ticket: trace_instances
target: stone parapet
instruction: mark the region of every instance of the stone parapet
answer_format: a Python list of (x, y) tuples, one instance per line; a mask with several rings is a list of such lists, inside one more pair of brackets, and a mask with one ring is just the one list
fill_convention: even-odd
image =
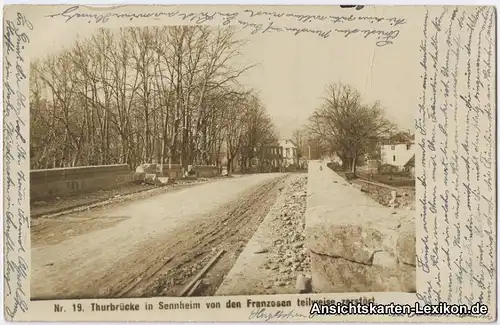
[(309, 165), (308, 178), (308, 193), (306, 215), (306, 243), (311, 259), (312, 285), (315, 292), (327, 293), (340, 292), (380, 292), (387, 291), (416, 292), (416, 253), (414, 211), (390, 209), (381, 205), (350, 184), (337, 174), (318, 161), (311, 161)]

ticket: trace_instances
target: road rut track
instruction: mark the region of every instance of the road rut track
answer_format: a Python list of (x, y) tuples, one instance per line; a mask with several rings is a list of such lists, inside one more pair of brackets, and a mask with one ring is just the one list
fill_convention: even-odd
[[(212, 257), (223, 248), (225, 252), (205, 276), (209, 283), (204, 283), (194, 295), (213, 295), (243, 248), (252, 236), (275, 202), (279, 193), (279, 189), (285, 180), (289, 176), (285, 175), (245, 191), (240, 198), (222, 206), (215, 210), (204, 213), (198, 218), (187, 226), (176, 229), (167, 236), (153, 238), (141, 244), (135, 253), (120, 257), (115, 264), (114, 270), (99, 280), (95, 281), (85, 290), (87, 294), (74, 298), (93, 298), (106, 297), (110, 298), (131, 297), (178, 296), (179, 292)], [(197, 198), (193, 198), (194, 205)]]

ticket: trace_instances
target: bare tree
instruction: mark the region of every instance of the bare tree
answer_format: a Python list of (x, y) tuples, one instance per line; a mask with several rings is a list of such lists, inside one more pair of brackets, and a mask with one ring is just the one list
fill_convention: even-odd
[(366, 104), (362, 103), (360, 93), (352, 87), (341, 83), (328, 86), (327, 91), (327, 96), (322, 106), (315, 111), (310, 118), (309, 129), (313, 137), (316, 137), (329, 147), (342, 161), (344, 166), (349, 166), (352, 172), (356, 174), (356, 168), (359, 157), (366, 153), (368, 149), (382, 137), (390, 133), (394, 130), (394, 125), (385, 118), (379, 102), (371, 104)]
[(73, 46), (62, 52), (32, 63), (30, 97), (32, 128), (31, 151), (33, 168), (123, 163), (133, 166), (157, 160), (162, 164), (201, 164), (220, 165), (220, 155), (225, 149), (233, 161), (239, 156), (245, 156), (247, 162), (254, 154), (250, 147), (260, 145), (273, 136), (274, 128), (257, 96), (239, 86), (238, 78), (253, 65), (235, 65), (237, 58), (245, 41), (237, 38), (233, 28), (213, 28), (205, 26), (165, 26), (143, 28), (101, 29), (89, 37), (75, 42)]
[(249, 168), (252, 161), (264, 146), (268, 146), (277, 143), (278, 139), (275, 132), (275, 128), (271, 119), (258, 97), (254, 94), (249, 94), (247, 107), (244, 114), (245, 128), (240, 149), (240, 164), (243, 169)]
[(292, 134), (292, 139), (296, 145), (297, 147), (297, 156), (296, 158), (298, 162), (303, 157), (308, 157), (309, 153), (309, 136), (308, 131), (306, 127), (295, 129)]

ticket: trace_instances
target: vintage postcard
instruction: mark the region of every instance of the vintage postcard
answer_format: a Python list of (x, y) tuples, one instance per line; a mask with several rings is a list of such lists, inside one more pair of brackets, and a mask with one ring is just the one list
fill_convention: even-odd
[(492, 322), (497, 318), (496, 219), (496, 9), (489, 6), (157, 6), (10, 5), (4, 9), (3, 93), (4, 316), (13, 321), (196, 321), (279, 322), (386, 321)]

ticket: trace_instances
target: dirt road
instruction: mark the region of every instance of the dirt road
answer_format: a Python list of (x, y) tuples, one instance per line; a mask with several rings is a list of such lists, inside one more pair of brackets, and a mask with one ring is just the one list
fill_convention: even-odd
[(205, 277), (204, 282), (196, 295), (212, 295), (275, 201), (286, 174), (260, 174), (227, 179), (120, 205), (76, 214), (65, 215), (55, 219), (40, 219), (32, 227), (32, 270), (31, 299), (54, 299), (116, 297), (138, 297), (178, 295), (183, 286), (222, 248), (226, 251)]

